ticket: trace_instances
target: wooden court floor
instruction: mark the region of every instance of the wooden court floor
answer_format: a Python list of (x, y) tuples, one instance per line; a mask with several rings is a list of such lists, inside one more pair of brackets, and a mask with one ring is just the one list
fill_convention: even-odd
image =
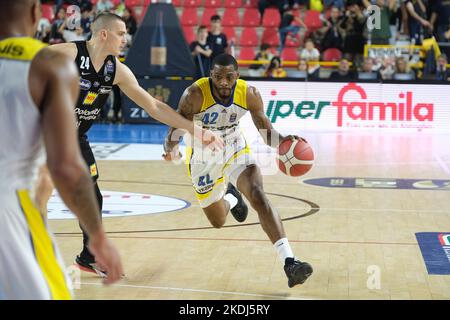
[[(76, 299), (339, 299), (450, 299), (450, 275), (428, 275), (415, 232), (450, 232), (450, 190), (420, 189), (336, 188), (315, 186), (300, 181), (306, 179), (334, 177), (416, 179), (450, 179), (450, 150), (448, 146), (449, 136), (424, 134), (392, 134), (306, 133), (306, 137), (314, 148), (317, 159), (313, 169), (300, 180), (279, 174), (264, 176), (265, 191), (282, 218), (292, 248), (297, 257), (312, 264), (314, 272), (304, 285), (290, 289), (275, 251), (258, 223), (256, 214), (252, 209), (246, 222), (239, 224), (229, 215), (225, 229), (212, 229), (197, 203), (184, 166), (158, 161), (98, 161), (101, 174), (100, 185), (103, 190), (165, 195), (184, 199), (192, 203), (191, 207), (175, 212), (129, 217), (104, 219), (105, 228), (122, 253), (126, 277), (116, 285), (104, 287), (98, 278), (90, 274), (82, 273), (80, 288), (75, 290)], [(81, 247), (81, 234), (66, 234), (79, 231), (76, 220), (51, 220), (50, 224), (67, 265), (71, 264)]]

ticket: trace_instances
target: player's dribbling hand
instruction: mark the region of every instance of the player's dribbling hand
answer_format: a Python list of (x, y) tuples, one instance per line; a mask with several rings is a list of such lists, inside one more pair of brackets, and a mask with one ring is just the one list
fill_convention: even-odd
[(289, 139), (292, 140), (300, 140), (307, 143), (306, 139), (303, 138), (299, 136), (295, 135), (289, 135), (285, 137), (284, 138), (283, 140)]
[(181, 159), (182, 158), (182, 154), (178, 150), (174, 150), (170, 152), (166, 152), (161, 156), (163, 157), (165, 161), (177, 161)]
[(89, 242), (89, 249), (95, 257), (97, 266), (101, 269), (105, 271), (107, 275), (103, 282), (103, 283), (107, 285), (112, 284), (117, 281), (121, 279), (124, 274), (121, 259), (119, 253), (117, 249), (113, 244), (106, 236), (104, 232), (99, 232), (98, 234), (92, 237)]

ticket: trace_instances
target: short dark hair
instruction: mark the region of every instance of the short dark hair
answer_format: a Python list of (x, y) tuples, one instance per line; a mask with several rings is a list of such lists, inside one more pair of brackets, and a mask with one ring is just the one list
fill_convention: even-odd
[(91, 25), (91, 27), (93, 34), (94, 34), (101, 29), (107, 27), (112, 21), (116, 20), (124, 22), (124, 20), (118, 15), (113, 13), (107, 12), (102, 12), (96, 16)]
[(198, 34), (201, 30), (206, 29), (207, 29), (207, 26), (204, 25), (200, 25), (197, 30), (197, 32)]
[(260, 49), (261, 51), (266, 50), (270, 48), (270, 45), (266, 43), (262, 43), (260, 46)]
[(211, 15), (210, 21), (216, 21), (221, 20), (221, 17), (218, 15), (213, 15), (212, 17)]
[(235, 58), (231, 55), (224, 53), (222, 54), (220, 54), (214, 58), (211, 65), (211, 69), (213, 69), (215, 65), (222, 66), (226, 67), (227, 66), (233, 65), (235, 71), (239, 70), (238, 69), (238, 64)]

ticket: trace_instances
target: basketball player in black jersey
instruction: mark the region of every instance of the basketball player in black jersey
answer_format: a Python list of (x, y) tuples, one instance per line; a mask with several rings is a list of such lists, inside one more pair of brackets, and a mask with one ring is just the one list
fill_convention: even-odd
[[(108, 97), (113, 85), (117, 85), (126, 95), (155, 119), (170, 126), (186, 130), (211, 148), (221, 148), (224, 142), (210, 131), (197, 127), (190, 121), (182, 117), (167, 105), (155, 99), (143, 89), (139, 85), (135, 77), (129, 68), (120, 62), (117, 57), (126, 43), (126, 25), (120, 17), (111, 13), (102, 13), (96, 17), (91, 26), (92, 32), (92, 40), (60, 44), (51, 46), (50, 49), (68, 55), (77, 65), (80, 76), (79, 86), (80, 94), (74, 111), (77, 117), (78, 137), (81, 150), (94, 182), (98, 204), (102, 209), (103, 198), (97, 183), (99, 175), (94, 155), (88, 142), (86, 134), (96, 119), (100, 116), (100, 112)], [(83, 229), (83, 249), (76, 259), (76, 263), (82, 270), (96, 273), (104, 277), (104, 272), (95, 266), (95, 258), (87, 247), (88, 237)], [(46, 205), (51, 194), (53, 187), (45, 169), (41, 169), (41, 178), (36, 191), (36, 201), (42, 211), (46, 212)]]

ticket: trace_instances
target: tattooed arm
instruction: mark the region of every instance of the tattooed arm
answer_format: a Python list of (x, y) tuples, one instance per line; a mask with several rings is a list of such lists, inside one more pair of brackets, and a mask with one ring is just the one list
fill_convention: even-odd
[[(199, 87), (195, 83), (185, 90), (180, 100), (177, 112), (183, 117), (191, 121), (193, 120), (194, 114), (199, 113), (203, 102), (203, 98), (202, 93)], [(166, 160), (173, 160), (179, 157), (180, 155), (178, 151), (178, 145), (183, 134), (183, 132), (181, 132), (175, 128), (171, 127), (168, 132), (164, 144), (165, 155), (163, 155)]]

